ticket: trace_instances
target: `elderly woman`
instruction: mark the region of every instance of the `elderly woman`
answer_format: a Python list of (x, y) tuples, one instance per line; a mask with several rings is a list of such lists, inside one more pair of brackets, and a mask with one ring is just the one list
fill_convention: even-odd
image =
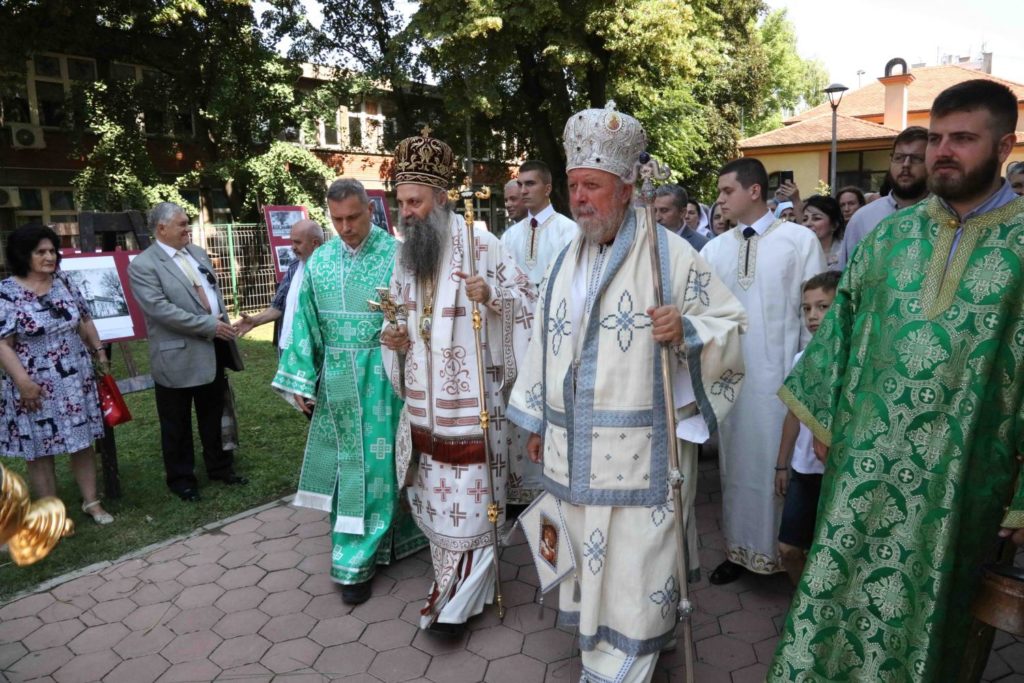
[(8, 238), (7, 257), (13, 276), (0, 281), (0, 362), (6, 373), (0, 385), (3, 424), (0, 428), (0, 454), (25, 459), (31, 487), (37, 496), (56, 496), (54, 455), (70, 452), (71, 468), (83, 498), (82, 510), (100, 524), (109, 524), (114, 518), (103, 509), (97, 494), (93, 441), (103, 435), (103, 425), (92, 361), (93, 356), (103, 365), (108, 364), (86, 301), (72, 281), (58, 269), (61, 258), (57, 248), (60, 239), (52, 229), (39, 225), (23, 225)]

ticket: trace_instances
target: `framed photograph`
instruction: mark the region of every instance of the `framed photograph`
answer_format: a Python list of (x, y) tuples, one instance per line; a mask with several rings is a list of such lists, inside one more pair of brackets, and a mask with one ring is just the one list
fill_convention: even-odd
[(296, 256), (291, 246), (278, 246), (274, 246), (276, 259), (281, 271), (285, 272), (294, 260), (295, 260)]
[(290, 231), (293, 224), (308, 217), (308, 212), (305, 206), (264, 206), (264, 213), (269, 242), (274, 255), (275, 267), (275, 275), (277, 282), (281, 281), (288, 267), (295, 257), (290, 246)]
[(64, 253), (61, 268), (71, 282), (77, 286), (88, 304), (100, 339), (105, 342), (125, 341), (145, 338), (144, 318), (131, 293), (127, 269), (131, 258), (139, 252), (113, 252), (81, 253)]
[(390, 233), (394, 234), (394, 230), (391, 219), (390, 213), (387, 207), (387, 197), (385, 192), (381, 190), (367, 190), (373, 211), (372, 223), (377, 226), (385, 229)]

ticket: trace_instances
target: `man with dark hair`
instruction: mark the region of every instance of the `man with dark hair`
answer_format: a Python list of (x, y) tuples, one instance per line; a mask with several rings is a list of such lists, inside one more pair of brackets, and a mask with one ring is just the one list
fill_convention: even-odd
[(571, 219), (556, 212), (551, 204), (552, 176), (549, 168), (543, 161), (531, 160), (523, 163), (519, 168), (517, 181), (520, 189), (522, 204), (527, 213), (523, 219), (508, 229), (502, 236), (503, 247), (510, 252), (520, 267), (526, 271), (534, 284), (540, 284), (548, 266), (577, 233), (576, 225)]
[[(396, 168), (395, 183), (401, 226), (407, 240), (399, 247), (390, 285), (391, 297), (405, 308), (396, 325), (387, 323), (381, 335), (384, 365), (395, 391), (406, 400), (396, 450), (399, 483), (406, 486), (413, 516), (430, 543), (435, 582), (420, 613), (420, 626), (455, 634), (494, 597), (494, 533), (486, 511), (492, 500), (498, 507), (498, 525), (504, 525), (507, 468), (517, 445), (506, 415), (506, 400), (522, 361), (516, 349), (525, 349), (531, 331), (536, 290), (497, 238), (488, 232), (475, 232), (472, 244), (464, 218), (449, 209), (447, 191), (458, 166), (450, 146), (424, 133), (401, 141), (395, 150)], [(472, 312), (475, 304), (481, 316), (480, 345), (476, 344)], [(485, 407), (490, 413), (489, 429), (481, 429), (480, 416)], [(493, 491), (488, 482), (487, 465), (492, 468)]]
[(369, 598), (376, 567), (411, 554), (427, 544), (405, 508), (398, 505), (399, 487), (396, 479), (394, 439), (402, 404), (386, 377), (378, 335), (384, 321), (383, 313), (368, 310), (367, 301), (378, 297), (375, 289), (389, 285), (398, 243), (386, 230), (371, 224), (372, 205), (360, 181), (339, 178), (327, 190), (328, 213), (340, 239), (328, 241), (308, 258), (294, 311), (290, 343), (285, 345), (272, 386), (311, 419), (294, 505), (330, 512), (331, 578), (341, 585), (341, 598), (348, 604), (360, 604)]
[(925, 155), (928, 131), (920, 126), (910, 126), (899, 133), (894, 141), (885, 184), (891, 187), (891, 192), (862, 207), (855, 212), (846, 227), (839, 256), (839, 267), (844, 268), (858, 243), (884, 219), (901, 209), (918, 203), (928, 195)]
[(738, 393), (735, 407), (722, 425), (720, 443), (724, 535), (727, 559), (710, 574), (710, 582), (721, 585), (738, 579), (746, 569), (763, 575), (782, 571), (776, 540), (782, 510), (771, 486), (786, 408), (774, 397), (795, 354), (809, 335), (800, 317), (803, 282), (826, 269), (825, 255), (814, 232), (801, 225), (777, 218), (766, 207), (768, 176), (760, 160), (742, 157), (726, 164), (720, 171), (718, 200), (724, 219), (736, 221), (738, 227), (707, 243), (701, 253), (749, 313), (749, 329), (741, 338), (746, 374), (743, 391)]
[(700, 251), (709, 240), (685, 224), (684, 217), (688, 200), (688, 196), (685, 189), (677, 185), (671, 184), (659, 186), (655, 193), (654, 205), (656, 218), (661, 225), (682, 237), (696, 250)]
[(972, 620), (969, 608), (977, 592), (982, 565), (998, 555), (998, 537), (1024, 543), (1024, 481), (1015, 483), (1021, 450), (1020, 424), (1024, 418), (1024, 276), (1021, 257), (1024, 240), (1024, 205), (999, 174), (1015, 143), (1016, 98), (1006, 86), (987, 79), (953, 85), (935, 99), (925, 155), (932, 197), (883, 221), (853, 254), (832, 307), (778, 395), (812, 432), (818, 457), (829, 461), (822, 483), (819, 517), (807, 562), (769, 674), (769, 681), (825, 680), (977, 681), (986, 662), (993, 633)]

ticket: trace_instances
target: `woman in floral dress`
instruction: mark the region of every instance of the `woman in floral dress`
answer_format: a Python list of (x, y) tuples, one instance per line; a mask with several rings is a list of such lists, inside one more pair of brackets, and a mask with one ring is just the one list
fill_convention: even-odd
[(39, 497), (56, 495), (54, 455), (70, 452), (72, 470), (83, 498), (82, 510), (100, 524), (112, 523), (113, 517), (103, 509), (97, 494), (94, 440), (103, 435), (103, 423), (91, 357), (106, 365), (106, 357), (85, 299), (67, 275), (59, 271), (59, 238), (52, 229), (39, 225), (25, 225), (10, 235), (7, 246), (7, 259), (13, 276), (0, 281), (0, 363), (6, 373), (0, 384), (0, 454), (26, 460), (31, 489)]

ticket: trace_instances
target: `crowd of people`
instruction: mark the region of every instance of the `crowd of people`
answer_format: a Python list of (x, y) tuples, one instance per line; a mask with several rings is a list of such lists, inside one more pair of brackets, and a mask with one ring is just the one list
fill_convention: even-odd
[[(295, 260), (266, 311), (230, 322), (206, 252), (190, 243), (185, 211), (169, 202), (153, 207), (148, 221), (156, 241), (130, 265), (132, 290), (146, 318), (168, 488), (186, 502), (200, 499), (190, 428), (195, 406), (207, 477), (229, 485), (246, 485), (221, 427), (232, 401), (224, 370), (242, 370), (235, 338), (274, 320), (279, 361), (272, 388), (311, 420), (295, 504), (330, 513), (331, 575), (350, 605), (368, 600), (376, 568), (429, 546), (434, 581), (421, 609), (420, 628), (456, 634), (498, 596), (496, 552), (518, 512), (544, 509), (537, 562), (575, 564), (558, 587), (560, 621), (577, 627), (585, 681), (650, 681), (660, 651), (674, 646), (682, 584), (700, 577), (693, 512), (697, 448), (718, 433), (726, 561), (707, 572), (711, 584), (728, 584), (747, 574), (787, 572), (796, 588), (768, 680), (976, 681), (984, 662), (961, 656), (983, 633), (968, 609), (997, 537), (1024, 543), (1024, 489), (1019, 479), (1024, 287), (1024, 163), (1002, 169), (1015, 143), (1017, 98), (1001, 83), (976, 79), (951, 87), (934, 100), (929, 129), (911, 125), (894, 139), (884, 196), (872, 197), (855, 186), (804, 198), (790, 180), (772, 194), (762, 162), (740, 157), (719, 169), (716, 202), (706, 208), (679, 185), (663, 185), (645, 202), (636, 200), (646, 135), (638, 120), (611, 107), (577, 112), (563, 129), (571, 220), (551, 206), (552, 173), (542, 161), (525, 161), (503, 193), (511, 225), (500, 238), (472, 227), (450, 207), (448, 191), (460, 165), (448, 144), (425, 133), (402, 140), (394, 152), (401, 243), (374, 222), (371, 201), (358, 180), (337, 179), (324, 197), (337, 240), (311, 220), (291, 226)], [(60, 271), (57, 235), (36, 226), (15, 231), (8, 249), (14, 276), (2, 282), (3, 454), (26, 458), (37, 494), (54, 493), (53, 455), (69, 452), (86, 513), (102, 524), (113, 520), (98, 502), (92, 441), (102, 432), (92, 365), (106, 363), (86, 302)], [(679, 445), (683, 509), (670, 504), (669, 442)], [(689, 548), (689, 567), (678, 566), (679, 539)]]

